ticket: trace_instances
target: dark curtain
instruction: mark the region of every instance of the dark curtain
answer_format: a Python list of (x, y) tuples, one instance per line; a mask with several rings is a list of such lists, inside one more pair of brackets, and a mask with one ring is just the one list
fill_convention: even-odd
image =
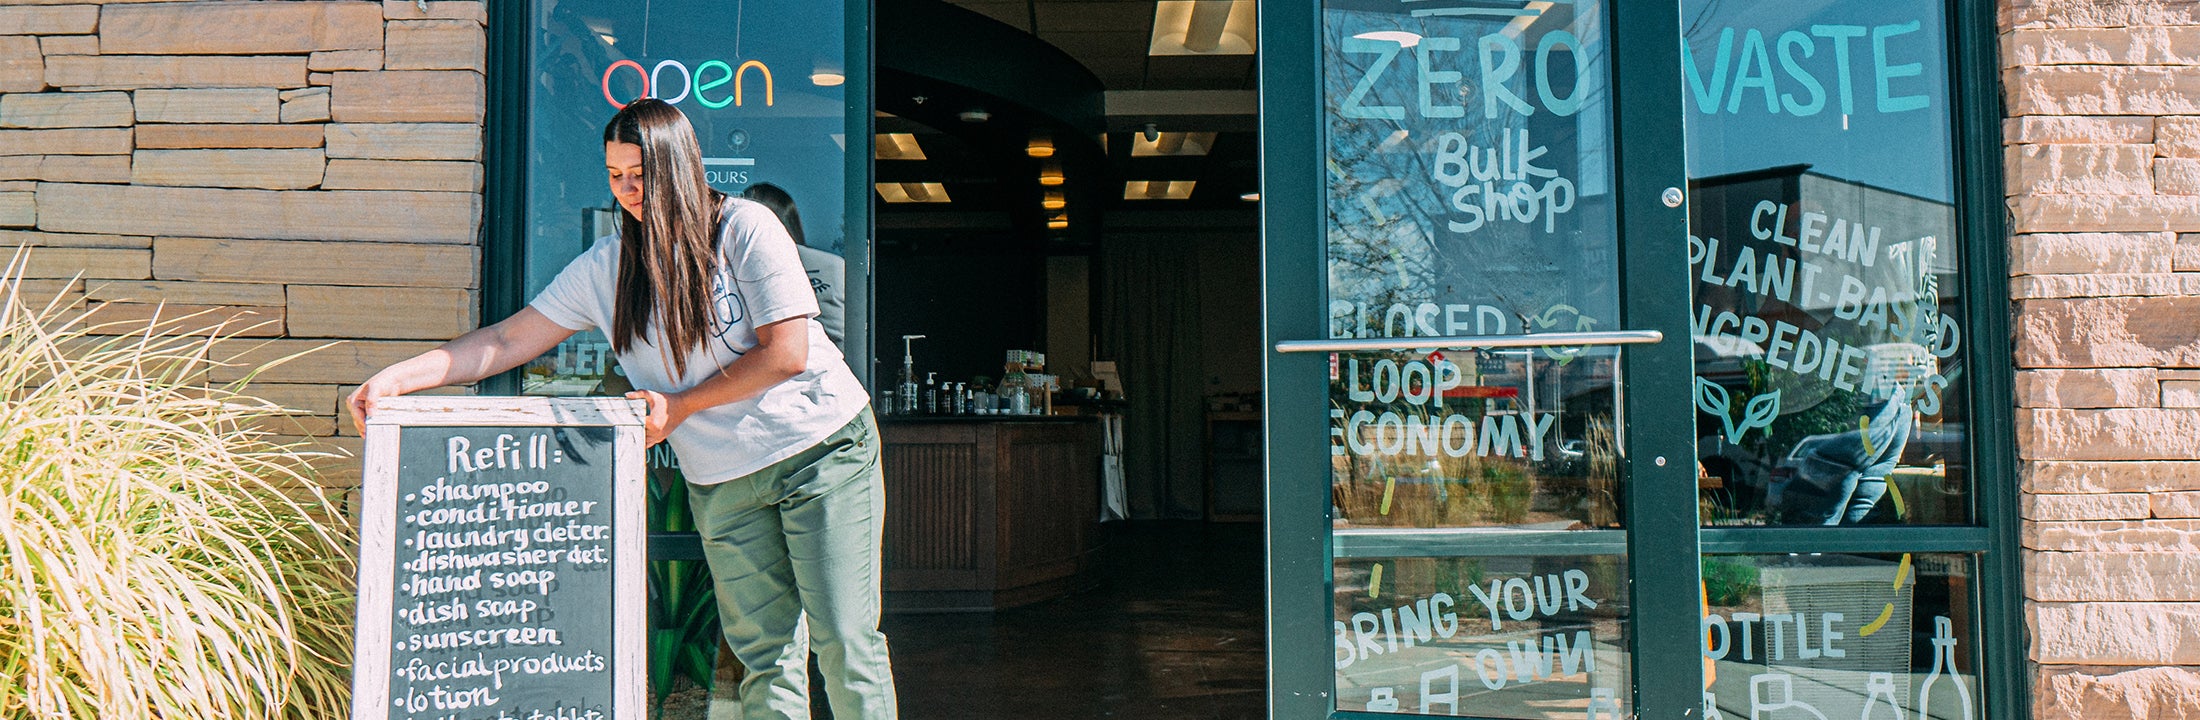
[(1196, 238), (1166, 235), (1112, 235), (1100, 244), (1101, 346), (1097, 360), (1116, 360), (1129, 403), (1124, 422), (1124, 460), (1129, 511), (1132, 519), (1198, 519), (1204, 516), (1204, 358), (1201, 244)]

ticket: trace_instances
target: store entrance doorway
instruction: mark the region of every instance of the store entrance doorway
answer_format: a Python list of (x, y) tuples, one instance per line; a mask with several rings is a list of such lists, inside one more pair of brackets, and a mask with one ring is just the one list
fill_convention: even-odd
[[(1265, 462), (1259, 326), (1258, 145), (1251, 3), (921, 1), (878, 4), (877, 26), (923, 30), (879, 35), (875, 52), (872, 183), (871, 375), (882, 417), (888, 496), (884, 597), (904, 717), (1265, 717), (1266, 672), (1262, 519)], [(1205, 53), (1170, 49), (1183, 43), (1180, 10), (1193, 9), (1218, 37)]]

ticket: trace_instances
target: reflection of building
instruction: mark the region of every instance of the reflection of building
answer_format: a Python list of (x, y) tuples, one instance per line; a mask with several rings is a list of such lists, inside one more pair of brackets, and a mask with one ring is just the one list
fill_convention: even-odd
[[(1940, 240), (1955, 237), (1954, 207), (1950, 204), (1815, 172), (1807, 165), (1792, 165), (1692, 180), (1690, 212), (1691, 234), (1720, 242), (1713, 268), (1698, 268), (1698, 302), (1754, 310), (1750, 295), (1780, 294), (1773, 281), (1754, 282), (1735, 279), (1738, 256), (1745, 245), (1757, 252), (1774, 251), (1779, 261), (1755, 260), (1756, 273), (1793, 273), (1793, 300), (1785, 302), (1808, 314), (1830, 313), (1841, 298), (1839, 276), (1852, 276), (1868, 288), (1911, 289), (1923, 274), (1944, 277), (1938, 288), (1942, 303), (1951, 303), (1958, 293), (1953, 245)], [(1807, 298), (1801, 290), (1807, 267), (1790, 269), (1778, 263), (1802, 260), (1819, 269)], [(1850, 238), (1860, 238), (1869, 252), (1850, 252)], [(1831, 233), (1839, 228), (1844, 234), (1839, 250), (1832, 247)], [(1707, 277), (1731, 283), (1722, 294)], [(1764, 293), (1742, 293), (1743, 287), (1767, 287)], [(1912, 259), (1929, 258), (1920, 269)]]
[[(1934, 376), (1955, 371), (1961, 334), (1952, 319), (1961, 316), (1955, 247), (1954, 205), (1813, 171), (1809, 165), (1786, 165), (1692, 181), (1690, 254), (1697, 376), (1725, 390), (1725, 397), (1764, 400), (1768, 413), (1751, 413), (1743, 402), (1700, 408), (1698, 454), (1713, 501), (1736, 521), (1751, 523), (1777, 465), (1800, 438), (1857, 429), (1857, 403), (1898, 395), (1914, 400), (1928, 383), (1936, 383), (1931, 402), (1916, 402), (1934, 426), (1961, 423), (1961, 413), (1946, 415)], [(1922, 444), (1904, 457), (1915, 461), (1937, 450)]]

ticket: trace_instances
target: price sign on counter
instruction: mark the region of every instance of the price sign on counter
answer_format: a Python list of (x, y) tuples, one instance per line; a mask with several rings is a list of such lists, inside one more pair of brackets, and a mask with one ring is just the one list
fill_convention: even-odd
[(354, 671), (353, 719), (518, 720), (601, 720), (642, 717), (646, 677), (644, 406), (624, 399), (408, 397), (385, 399), (367, 424), (363, 522)]

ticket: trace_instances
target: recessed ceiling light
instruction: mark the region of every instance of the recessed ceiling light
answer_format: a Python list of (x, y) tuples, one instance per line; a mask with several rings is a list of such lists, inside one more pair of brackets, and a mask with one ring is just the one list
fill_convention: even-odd
[(1059, 192), (1047, 192), (1044, 196), (1041, 205), (1045, 209), (1054, 210), (1063, 209), (1066, 205), (1066, 200), (1063, 194)]
[(812, 74), (810, 78), (815, 86), (825, 87), (839, 86), (845, 84), (845, 75), (836, 72), (820, 71)]
[(1246, 192), (1239, 196), (1242, 201), (1251, 202), (1257, 202), (1260, 200), (1261, 196), (1259, 192)]
[(1027, 146), (1027, 155), (1038, 158), (1052, 157), (1055, 150), (1049, 138), (1033, 138)]
[(874, 158), (880, 160), (923, 160), (927, 159), (923, 149), (912, 133), (880, 133), (875, 136)]
[(1149, 55), (1253, 55), (1256, 48), (1257, 19), (1254, 0), (1158, 0), (1149, 47)]
[(1134, 180), (1125, 182), (1124, 200), (1181, 200), (1188, 199), (1193, 191), (1196, 181), (1184, 180), (1171, 181), (1167, 180)]
[(1068, 218), (1066, 214), (1056, 214), (1048, 220), (1047, 227), (1051, 229), (1066, 229), (1069, 224)]
[(943, 184), (936, 182), (903, 182), (901, 183), (874, 183), (875, 189), (884, 201), (890, 203), (947, 203), (951, 201)]
[(1217, 136), (1215, 132), (1154, 132), (1150, 141), (1145, 133), (1134, 134), (1131, 155), (1135, 157), (1179, 156), (1204, 156), (1209, 154)]
[(1050, 163), (1042, 168), (1038, 176), (1039, 185), (1052, 187), (1064, 184), (1065, 178), (1059, 166)]

